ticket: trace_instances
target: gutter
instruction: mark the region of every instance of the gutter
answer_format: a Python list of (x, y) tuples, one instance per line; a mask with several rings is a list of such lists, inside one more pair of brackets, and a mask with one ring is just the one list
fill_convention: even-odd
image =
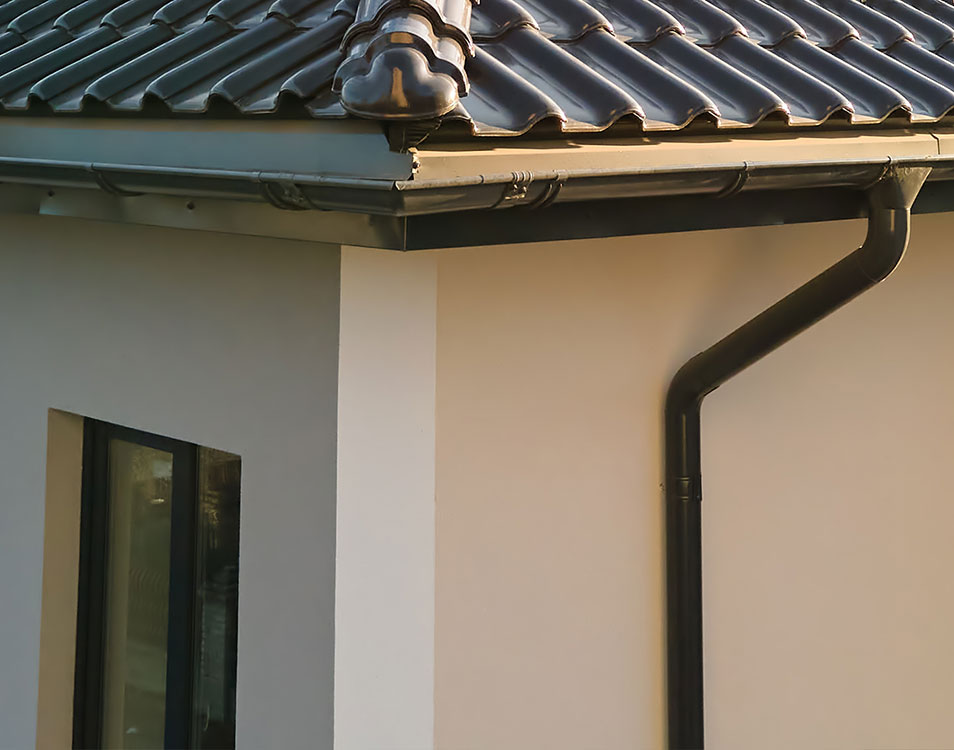
[(683, 365), (670, 384), (665, 407), (667, 592), (668, 720), (670, 750), (698, 750), (704, 746), (701, 505), (702, 501), (700, 413), (704, 397), (755, 362), (889, 276), (900, 262), (908, 242), (912, 204), (931, 173), (931, 167), (891, 165), (882, 178), (868, 190), (868, 233), (861, 247)]
[(481, 174), (444, 178), (385, 179), (329, 176), (319, 174), (56, 160), (0, 156), (0, 182), (49, 188), (94, 188), (119, 197), (158, 195), (264, 202), (289, 210), (329, 210), (395, 217), (420, 216), (454, 212), (518, 207), (539, 208), (555, 203), (675, 196), (702, 196), (725, 197), (742, 192), (832, 187), (862, 190), (877, 182), (890, 167), (931, 168), (931, 180), (954, 180), (954, 154), (917, 156), (763, 162), (740, 161), (733, 163), (692, 166), (681, 165), (625, 168), (590, 168)]

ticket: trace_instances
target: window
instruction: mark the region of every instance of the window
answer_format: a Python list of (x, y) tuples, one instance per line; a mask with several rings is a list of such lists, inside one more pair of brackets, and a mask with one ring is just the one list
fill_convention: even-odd
[(239, 493), (241, 464), (239, 456), (92, 420), (85, 420), (79, 599), (74, 707), (74, 748), (175, 748), (214, 749), (234, 747), (237, 631)]

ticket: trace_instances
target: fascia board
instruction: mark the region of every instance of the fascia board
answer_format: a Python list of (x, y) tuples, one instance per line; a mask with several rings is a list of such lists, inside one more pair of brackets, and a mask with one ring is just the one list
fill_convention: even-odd
[(658, 138), (594, 139), (571, 141), (545, 141), (527, 142), (517, 145), (425, 143), (416, 152), (419, 166), (414, 179), (424, 182), (465, 178), (470, 175), (483, 175), (514, 172), (541, 173), (553, 171), (574, 172), (609, 170), (618, 172), (679, 171), (688, 167), (699, 168), (739, 163), (784, 164), (799, 162), (825, 162), (927, 157), (938, 155), (937, 139), (929, 131), (895, 130), (864, 133), (764, 134), (741, 137), (707, 136)]
[(409, 179), (413, 173), (413, 155), (391, 152), (383, 129), (375, 123), (361, 121), (223, 120), (143, 120), (92, 118), (0, 118), (0, 159), (137, 165), (173, 169), (306, 174), (330, 177), (367, 178), (391, 181)]

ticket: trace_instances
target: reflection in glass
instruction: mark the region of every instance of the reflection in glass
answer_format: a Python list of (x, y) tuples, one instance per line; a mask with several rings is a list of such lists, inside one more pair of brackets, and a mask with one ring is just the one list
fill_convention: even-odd
[(192, 746), (204, 750), (218, 750), (234, 747), (238, 585), (239, 498), (241, 475), (241, 461), (237, 455), (202, 447), (198, 458), (199, 484), (197, 530), (196, 589), (196, 619), (197, 659), (193, 697)]
[(103, 743), (105, 748), (153, 749), (163, 747), (164, 739), (171, 523), (172, 454), (120, 440), (112, 439), (109, 444), (109, 520), (107, 562), (104, 683), (103, 688)]

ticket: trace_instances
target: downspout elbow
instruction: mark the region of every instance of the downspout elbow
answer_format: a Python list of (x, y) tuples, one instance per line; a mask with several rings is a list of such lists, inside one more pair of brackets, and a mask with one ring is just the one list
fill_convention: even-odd
[(673, 377), (667, 393), (665, 406), (668, 447), (677, 459), (669, 462), (667, 479), (690, 474), (695, 455), (688, 456), (690, 470), (683, 471), (687, 462), (686, 453), (694, 454), (693, 443), (698, 440), (698, 420), (702, 402), (706, 396), (730, 378), (873, 285), (887, 278), (902, 260), (910, 235), (910, 209), (931, 168), (891, 167), (880, 182), (868, 190), (869, 209), (866, 238), (860, 248), (711, 347), (688, 360)]
[(667, 392), (665, 408), (666, 468), (665, 486), (670, 500), (691, 501), (701, 502), (702, 494), (700, 463), (697, 447), (701, 444), (700, 425), (701, 404), (708, 390), (700, 376), (704, 363), (700, 361), (700, 354), (685, 363), (674, 376)]
[(862, 274), (873, 284), (879, 283), (887, 278), (900, 264), (908, 244), (910, 229), (910, 209), (892, 209), (872, 206), (869, 214), (867, 235), (863, 244), (853, 255)]
[(707, 385), (700, 376), (701, 364), (701, 355), (696, 355), (684, 363), (673, 377), (668, 387), (665, 407), (667, 413), (680, 413), (699, 409), (703, 399), (708, 392)]
[(886, 173), (885, 177), (868, 191), (869, 214), (866, 238), (863, 244), (854, 255), (863, 274), (874, 283), (882, 282), (895, 270), (902, 259), (909, 240), (911, 208), (931, 168), (893, 168)]

